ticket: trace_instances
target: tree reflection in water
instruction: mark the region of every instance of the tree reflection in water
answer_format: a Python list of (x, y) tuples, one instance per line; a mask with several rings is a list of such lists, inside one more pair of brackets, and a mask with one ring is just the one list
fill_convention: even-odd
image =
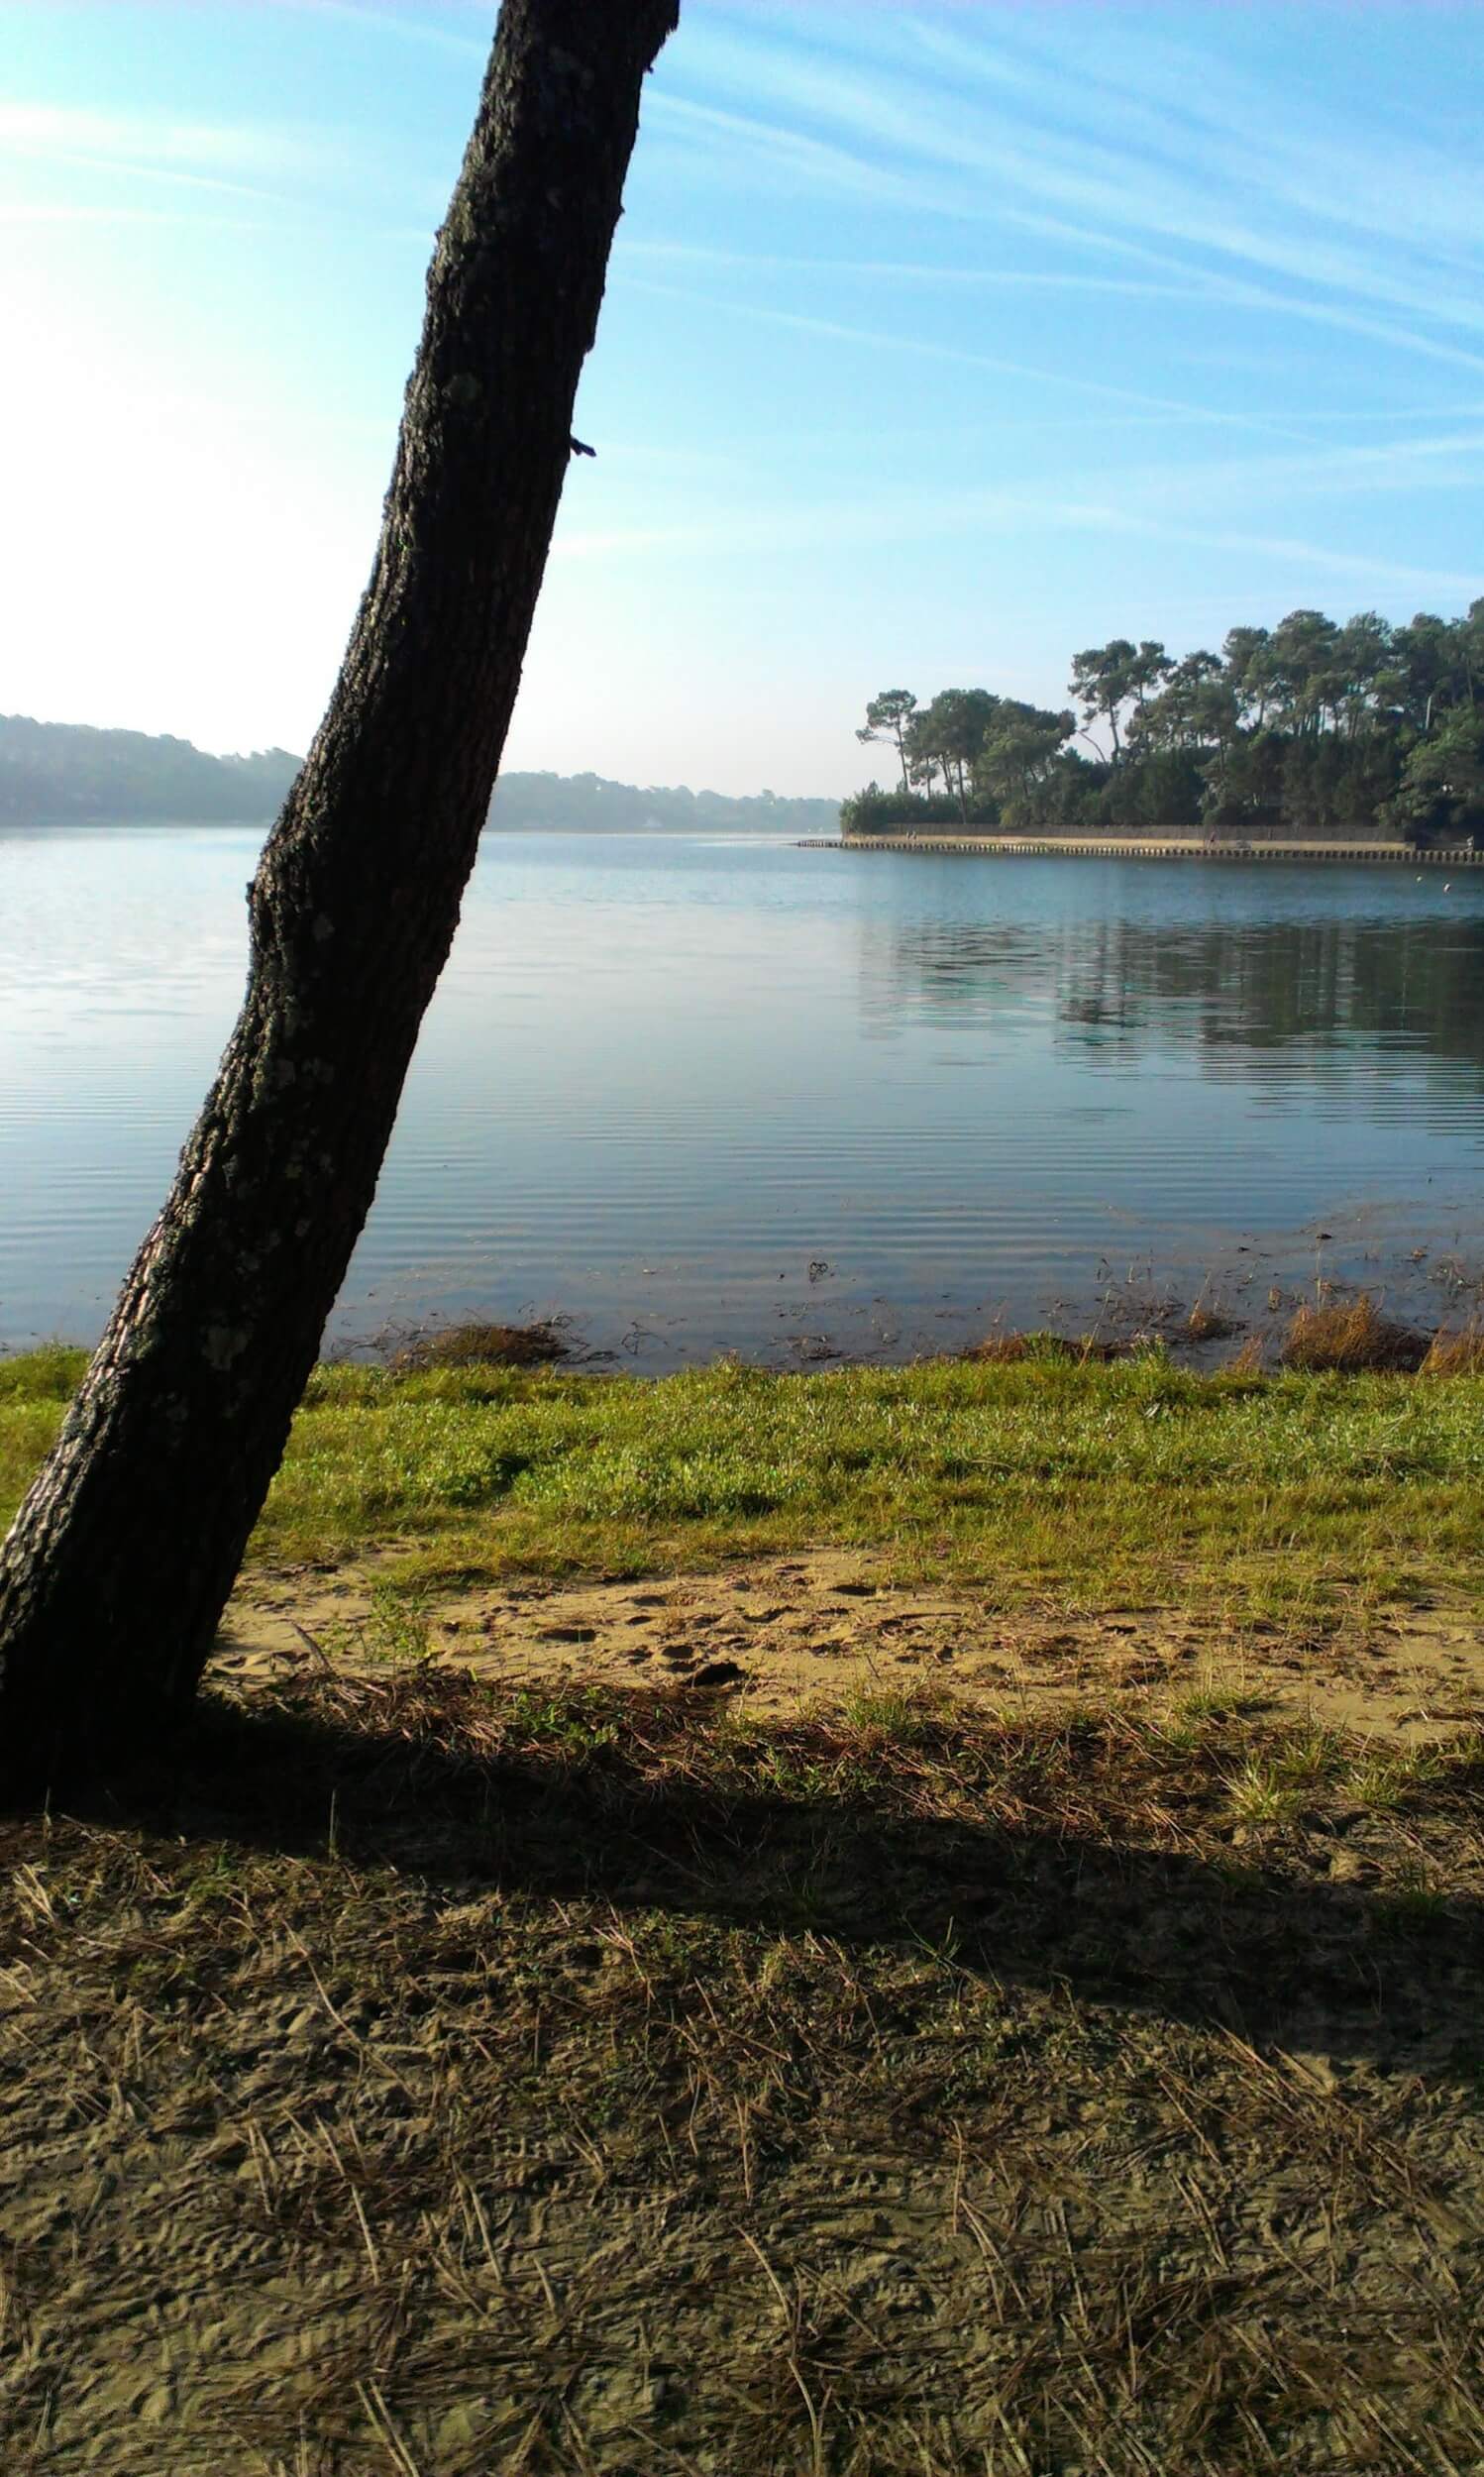
[(1052, 1038), (1112, 1063), (1155, 1063), (1161, 1051), (1211, 1074), (1269, 1082), (1273, 1066), (1298, 1107), (1306, 1086), (1357, 1073), (1385, 1079), (1389, 1066), (1405, 1067), (1414, 1086), (1419, 1065), (1453, 1100), (1484, 1086), (1484, 911), (1440, 914), (1435, 905), (1400, 917), (1375, 911), (1362, 915), (1159, 917), (1156, 914), (1005, 920), (922, 918), (868, 929), (863, 957), (863, 998), (874, 1015), (925, 1018), (946, 1027), (978, 1021), (1008, 1031), (1025, 1013), (1051, 1018)]

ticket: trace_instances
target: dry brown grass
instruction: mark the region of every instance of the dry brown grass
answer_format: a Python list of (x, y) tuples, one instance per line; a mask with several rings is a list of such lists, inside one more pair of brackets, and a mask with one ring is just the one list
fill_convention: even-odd
[(1177, 1329), (1181, 1337), (1192, 1344), (1201, 1344), (1229, 1338), (1241, 1330), (1239, 1322), (1211, 1301), (1198, 1299)]
[(1434, 1335), (1421, 1365), (1421, 1372), (1427, 1375), (1452, 1377), (1484, 1375), (1484, 1324), (1473, 1320), (1453, 1333), (1444, 1328)]
[(1280, 1355), (1283, 1366), (1310, 1372), (1411, 1372), (1420, 1369), (1429, 1352), (1428, 1336), (1383, 1316), (1372, 1297), (1363, 1293), (1350, 1300), (1299, 1305), (1284, 1337)]
[(1113, 1340), (1092, 1332), (1073, 1338), (1051, 1332), (1007, 1333), (997, 1331), (959, 1354), (967, 1362), (988, 1365), (1012, 1365), (1028, 1361), (1059, 1362), (1066, 1364), (1110, 1364), (1150, 1346), (1150, 1337), (1141, 1333)]
[(966, 1348), (962, 1355), (971, 1362), (988, 1365), (1019, 1364), (1031, 1354), (1028, 1339), (1024, 1334), (995, 1332), (979, 1343)]
[(441, 1368), (461, 1368), (484, 1365), (523, 1368), (557, 1362), (570, 1356), (570, 1346), (557, 1328), (543, 1322), (524, 1327), (473, 1322), (416, 1335), (399, 1346), (387, 1363), (392, 1374), (406, 1374)]
[(201, 2477), (230, 2467), (285, 2477), (1315, 2477), (1343, 2468), (1453, 2473), (1482, 2463), (1484, 1760), (1475, 1741), (1392, 1762), (1376, 1793), (1374, 1751), (1202, 1704), (1158, 1722), (964, 1717), (933, 1701), (878, 1695), (778, 1728), (746, 1729), (694, 1693), (533, 1696), (427, 1668), (206, 1706), (195, 1747), (107, 1810), (12, 1821), (0, 1899), (0, 2228), (7, 2335), (0, 2412), (9, 2464), (40, 2476)]

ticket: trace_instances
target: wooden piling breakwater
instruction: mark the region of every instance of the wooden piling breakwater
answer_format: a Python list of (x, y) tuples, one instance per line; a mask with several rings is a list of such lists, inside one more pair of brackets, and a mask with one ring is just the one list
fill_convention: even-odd
[(796, 848), (839, 851), (886, 851), (961, 855), (970, 853), (1007, 857), (1052, 856), (1308, 864), (1316, 862), (1457, 870), (1484, 868), (1484, 852), (1465, 847), (1418, 852), (1403, 844), (1274, 843), (1210, 842), (1197, 840), (1033, 838), (1001, 836), (883, 834), (802, 839)]

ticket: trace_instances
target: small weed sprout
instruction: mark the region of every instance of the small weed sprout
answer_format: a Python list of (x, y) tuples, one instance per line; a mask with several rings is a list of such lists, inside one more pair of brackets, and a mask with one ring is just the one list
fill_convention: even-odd
[(1251, 1827), (1278, 1827), (1293, 1821), (1305, 1803), (1305, 1786), (1283, 1777), (1281, 1766), (1251, 1758), (1227, 1780), (1227, 1803), (1234, 1822)]
[(880, 1746), (913, 1747), (923, 1743), (940, 1714), (936, 1698), (927, 1693), (865, 1686), (853, 1689), (843, 1697), (839, 1710), (846, 1726)]
[(1345, 1776), (1345, 1786), (1357, 1803), (1377, 1813), (1394, 1812), (1444, 1778), (1446, 1766), (1440, 1753), (1433, 1747), (1377, 1749), (1350, 1766)]

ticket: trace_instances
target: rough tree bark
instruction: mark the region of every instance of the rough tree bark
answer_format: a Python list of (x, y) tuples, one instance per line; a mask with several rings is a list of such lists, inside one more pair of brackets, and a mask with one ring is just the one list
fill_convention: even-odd
[(243, 1010), (162, 1212), (145, 1240), (61, 1434), (0, 1552), (0, 1767), (13, 1780), (121, 1755), (189, 1704), (373, 1192), (421, 1020), (447, 956), (499, 760), (567, 467), (576, 386), (596, 323), (645, 74), (678, 17), (679, 0), (504, 0), (475, 127), (429, 272), (427, 308), (374, 563), (329, 709), (249, 889), (252, 958)]

